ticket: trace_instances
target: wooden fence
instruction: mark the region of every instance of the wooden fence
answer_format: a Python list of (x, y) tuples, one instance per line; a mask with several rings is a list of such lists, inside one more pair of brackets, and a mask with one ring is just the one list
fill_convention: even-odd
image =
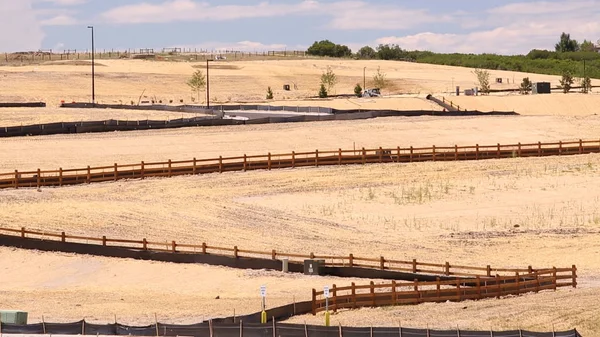
[(282, 169), (312, 166), (316, 167), (323, 166), (381, 163), (402, 163), (436, 161), (481, 160), (490, 159), (571, 155), (590, 153), (600, 153), (600, 140), (578, 141), (572, 142), (543, 143), (502, 145), (437, 147), (407, 148), (388, 148), (349, 150), (303, 152), (299, 153), (255, 155), (254, 156), (222, 157), (210, 159), (197, 159), (182, 161), (174, 161), (120, 165), (116, 163), (110, 166), (69, 169), (60, 168), (56, 170), (46, 171), (39, 170), (22, 172), (17, 170), (13, 172), (0, 174), (0, 188), (25, 188), (53, 186), (61, 186), (132, 179), (142, 179), (152, 177), (166, 177), (238, 171)]
[(36, 239), (117, 247), (121, 247), (146, 251), (180, 253), (197, 253), (233, 257), (237, 258), (248, 257), (276, 260), (281, 260), (285, 258), (293, 262), (302, 262), (308, 259), (325, 260), (325, 266), (338, 267), (358, 267), (392, 271), (396, 271), (443, 276), (470, 277), (491, 277), (495, 275), (514, 275), (515, 273), (530, 274), (549, 271), (551, 269), (535, 269), (531, 266), (524, 268), (494, 268), (489, 265), (485, 267), (476, 267), (461, 265), (453, 265), (448, 262), (441, 264), (420, 262), (415, 259), (408, 261), (395, 260), (382, 257), (374, 258), (356, 257), (352, 254), (344, 256), (318, 255), (313, 253), (303, 254), (283, 252), (274, 250), (268, 251), (259, 251), (243, 249), (237, 246), (229, 247), (210, 246), (206, 243), (196, 244), (182, 244), (173, 240), (160, 242), (156, 241), (149, 241), (145, 238), (139, 240), (106, 238), (106, 236), (98, 237), (92, 237), (68, 235), (64, 232), (59, 233), (29, 230), (25, 228), (15, 229), (0, 227), (0, 234)]
[(357, 285), (353, 282), (351, 286), (337, 288), (335, 284), (331, 287), (327, 307), (323, 291), (312, 290), (313, 315), (324, 310), (336, 311), (340, 309), (353, 309), (363, 307), (374, 307), (416, 304), (431, 302), (437, 302), (474, 300), (535, 292), (546, 290), (555, 290), (561, 287), (577, 287), (576, 265), (571, 268), (554, 268), (526, 274), (517, 273), (513, 276), (477, 277), (473, 280), (460, 279), (447, 281), (442, 281), (438, 278), (435, 282), (395, 282), (377, 285), (373, 282), (367, 285)]

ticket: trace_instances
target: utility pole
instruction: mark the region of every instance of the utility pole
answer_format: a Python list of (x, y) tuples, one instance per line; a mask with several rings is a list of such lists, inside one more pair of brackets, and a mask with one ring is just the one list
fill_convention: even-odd
[(207, 95), (206, 99), (207, 103), (207, 108), (211, 107), (210, 106), (210, 90), (209, 71), (209, 62), (214, 60), (208, 59), (206, 61), (206, 79), (207, 91), (206, 95)]
[(94, 104), (94, 106), (96, 102), (95, 99), (95, 58), (94, 33), (94, 28), (95, 27), (91, 26), (86, 27), (91, 30), (92, 56), (91, 55), (92, 63), (92, 104)]
[(366, 90), (366, 67), (364, 67), (363, 70), (363, 90)]

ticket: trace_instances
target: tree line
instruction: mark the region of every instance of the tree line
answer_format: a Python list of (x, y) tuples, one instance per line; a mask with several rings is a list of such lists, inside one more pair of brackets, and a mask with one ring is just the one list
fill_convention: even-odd
[(571, 38), (569, 34), (563, 33), (555, 46), (554, 50), (532, 50), (526, 55), (469, 54), (455, 53), (449, 54), (415, 50), (411, 51), (402, 48), (396, 44), (381, 44), (375, 48), (364, 46), (354, 53), (347, 46), (336, 44), (328, 40), (317, 41), (307, 50), (307, 54), (315, 56), (340, 57), (366, 60), (371, 59), (406, 61), (431, 64), (467, 67), (479, 69), (516, 71), (552, 75), (562, 75), (567, 71), (575, 76), (595, 78), (600, 79), (600, 53), (596, 52), (596, 48), (592, 42), (585, 40), (581, 43)]

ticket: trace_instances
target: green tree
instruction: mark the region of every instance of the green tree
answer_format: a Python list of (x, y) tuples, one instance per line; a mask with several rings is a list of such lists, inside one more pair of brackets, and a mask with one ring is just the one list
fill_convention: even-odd
[(560, 40), (555, 46), (556, 53), (557, 52), (563, 53), (566, 52), (574, 52), (579, 51), (580, 47), (578, 42), (570, 37), (570, 36), (571, 35), (564, 32), (561, 35)]
[(360, 84), (357, 83), (354, 89), (354, 94), (358, 97), (362, 97), (363, 91), (363, 89)]
[(376, 88), (383, 89), (387, 87), (388, 86), (387, 75), (386, 73), (381, 71), (380, 67), (378, 67), (376, 72), (373, 76), (373, 84)]
[(581, 43), (580, 47), (580, 51), (585, 52), (594, 52), (596, 51), (594, 43), (590, 41), (586, 40), (585, 40)]
[(527, 78), (523, 78), (523, 80), (521, 84), (519, 89), (521, 94), (526, 95), (532, 90), (532, 83), (529, 78), (530, 77), (525, 77)]
[(390, 44), (386, 45), (380, 44), (377, 48), (377, 55), (379, 59), (386, 60), (401, 60), (405, 59), (410, 58), (407, 52), (399, 47), (399, 45), (395, 44)]
[(584, 78), (582, 78), (580, 84), (581, 88), (581, 92), (586, 94), (592, 91), (591, 77), (587, 76)]
[(377, 57), (377, 53), (372, 47), (368, 46), (365, 46), (361, 48), (357, 53), (358, 58), (363, 59), (373, 59)]
[(193, 92), (197, 93), (198, 99), (199, 102), (200, 100), (200, 95), (201, 91), (205, 88), (206, 84), (206, 79), (204, 73), (200, 70), (195, 71), (192, 76), (187, 82), (187, 85), (191, 88), (192, 92)]
[(475, 74), (480, 87), (480, 91), (485, 94), (489, 94), (490, 90), (490, 74), (488, 70), (477, 69), (475, 70), (474, 71), (474, 75)]
[(267, 92), (266, 99), (268, 100), (272, 100), (274, 97), (273, 92), (270, 86), (269, 85)]
[(338, 82), (338, 79), (336, 75), (330, 66), (328, 66), (326, 70), (321, 76), (321, 84), (325, 86), (326, 86), (328, 92), (331, 92), (332, 90)]
[(328, 97), (328, 93), (326, 88), (324, 84), (321, 84), (320, 89), (318, 93), (319, 98), (326, 98)]
[(560, 81), (560, 86), (565, 94), (569, 92), (572, 87), (574, 80), (572, 73), (569, 71), (564, 71), (562, 75), (562, 77)]
[(348, 57), (352, 56), (352, 52), (347, 46), (343, 45), (336, 44), (328, 40), (323, 40), (321, 41), (316, 41), (307, 49), (307, 54), (315, 56), (342, 57)]

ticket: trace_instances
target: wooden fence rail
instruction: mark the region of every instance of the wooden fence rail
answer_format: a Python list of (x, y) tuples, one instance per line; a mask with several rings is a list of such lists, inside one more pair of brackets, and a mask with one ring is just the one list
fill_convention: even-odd
[(436, 282), (398, 282), (394, 281), (386, 284), (376, 284), (372, 282), (367, 285), (357, 285), (353, 282), (351, 286), (343, 287), (331, 286), (328, 302), (324, 296), (324, 291), (312, 290), (312, 308), (313, 314), (326, 310), (335, 311), (342, 309), (354, 309), (362, 307), (374, 307), (425, 303), (430, 302), (437, 302), (474, 300), (535, 292), (546, 290), (555, 290), (561, 287), (577, 287), (577, 269), (574, 264), (571, 268), (554, 268), (543, 271), (525, 274), (516, 273), (512, 276), (478, 277), (470, 280), (461, 279), (446, 281), (441, 281), (439, 277)]
[[(493, 268), (489, 265), (485, 267), (475, 267), (460, 265), (453, 265), (448, 262), (441, 264), (420, 262), (415, 259), (411, 261), (405, 261), (389, 259), (383, 257), (375, 258), (356, 257), (352, 254), (344, 256), (328, 256), (311, 253), (307, 254), (290, 253), (273, 250), (267, 251), (258, 251), (242, 249), (237, 246), (231, 247), (224, 247), (210, 246), (206, 243), (196, 244), (182, 244), (173, 240), (157, 241), (149, 241), (145, 238), (140, 240), (118, 239), (109, 238), (105, 236), (99, 237), (91, 237), (72, 235), (68, 235), (64, 232), (60, 233), (30, 230), (25, 228), (15, 229), (0, 227), (0, 234), (44, 240), (50, 240), (63, 242), (80, 243), (116, 247), (120, 247), (148, 251), (179, 253), (194, 253), (227, 256), (238, 258), (249, 257), (276, 260), (281, 260), (285, 258), (293, 262), (302, 262), (308, 259), (325, 260), (325, 266), (361, 267), (366, 268), (443, 276), (470, 277), (491, 277), (495, 275), (531, 274), (538, 272), (548, 272), (553, 269), (535, 269), (531, 266), (524, 268)], [(355, 261), (361, 261), (360, 265)]]
[(594, 153), (600, 153), (600, 140), (579, 141), (572, 142), (541, 143), (501, 145), (438, 147), (434, 146), (430, 147), (388, 148), (349, 150), (303, 152), (301, 153), (273, 154), (231, 157), (222, 157), (207, 159), (198, 159), (149, 163), (144, 162), (133, 164), (120, 165), (116, 163), (110, 166), (52, 170), (18, 171), (0, 174), (0, 189), (9, 188), (37, 188), (53, 186), (62, 186), (122, 180), (123, 179), (143, 179), (153, 177), (166, 177), (238, 171), (265, 170), (314, 166), (324, 166), (378, 163), (401, 163), (437, 161), (479, 160), (490, 159), (571, 155)]

